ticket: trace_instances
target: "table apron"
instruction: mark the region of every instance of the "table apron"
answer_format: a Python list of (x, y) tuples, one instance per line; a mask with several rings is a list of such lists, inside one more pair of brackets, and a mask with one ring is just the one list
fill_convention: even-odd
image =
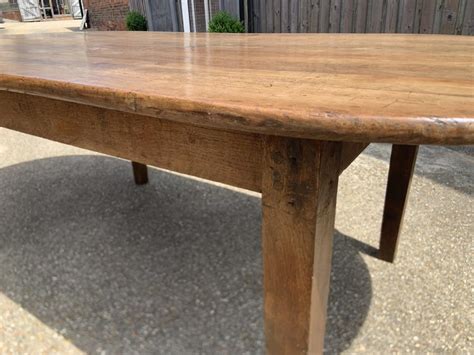
[(11, 92), (0, 91), (0, 106), (2, 110), (0, 117), (0, 126), (17, 131), (86, 149), (182, 173), (255, 191), (261, 191), (261, 168), (263, 144), (262, 135), (205, 128), (146, 116), (36, 96)]

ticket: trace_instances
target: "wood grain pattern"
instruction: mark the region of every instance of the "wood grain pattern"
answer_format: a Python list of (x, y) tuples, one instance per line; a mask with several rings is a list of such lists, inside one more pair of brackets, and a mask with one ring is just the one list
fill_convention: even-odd
[(300, 0), (289, 0), (290, 10), (289, 18), (290, 28), (290, 33), (294, 33), (298, 32), (298, 25), (299, 5)]
[[(340, 13), (333, 5), (336, 0), (293, 0), (299, 2), (300, 8), (309, 8), (318, 12), (318, 16), (310, 15), (307, 19), (293, 18), (297, 23), (300, 32), (328, 32), (329, 18), (333, 19), (332, 23), (340, 23), (339, 29), (341, 33), (351, 32), (360, 33), (376, 33), (380, 32), (391, 33), (399, 32), (406, 33), (426, 33), (474, 35), (473, 23), (474, 19), (473, 9), (473, 0), (337, 0), (343, 6)], [(272, 15), (264, 10), (255, 18), (259, 24), (252, 26), (253, 32), (262, 32), (257, 29), (261, 22), (265, 22), (265, 17)], [(330, 32), (338, 32), (337, 27), (332, 26)], [(352, 30), (347, 30), (349, 23), (353, 23)], [(349, 11), (349, 7), (353, 4), (355, 11)], [(308, 25), (303, 26), (302, 21), (308, 20)], [(278, 28), (280, 24), (274, 24), (274, 28)], [(319, 15), (319, 8), (323, 10)]]
[(333, 0), (320, 0), (320, 6), (319, 27), (319, 32), (324, 33), (330, 32), (329, 31), (329, 23), (331, 7), (331, 1)]
[(413, 33), (420, 33), (421, 19), (421, 18), (423, 14), (423, 1), (418, 1), (416, 2), (415, 11), (414, 22), (413, 29)]
[(384, 22), (384, 32), (387, 33), (394, 33), (397, 31), (398, 11), (398, 4), (399, 4), (398, 0), (387, 0), (386, 3), (386, 8)]
[(356, 5), (356, 1), (354, 0), (345, 0), (342, 4), (341, 21), (341, 25), (340, 32), (343, 33), (349, 33), (353, 32), (353, 14), (355, 11)]
[(341, 143), (322, 142), (269, 136), (265, 140), (262, 185), (263, 222), (262, 229), (264, 268), (264, 290), (265, 294), (264, 307), (267, 354), (286, 354), (321, 353), (323, 344), (332, 250), (332, 243)]
[(273, 32), (273, 8), (274, 8), (273, 4), (273, 0), (263, 0), (265, 1), (265, 5), (266, 13), (272, 14), (271, 16), (267, 16), (266, 21), (266, 32), (270, 33)]
[(434, 17), (436, 10), (436, 2), (435, 0), (432, 0), (428, 1), (423, 1), (422, 6), (422, 12), (421, 16), (419, 32), (423, 34), (429, 34), (433, 33), (434, 21)]
[(461, 35), (464, 23), (465, 12), (466, 10), (467, 2), (471, 2), (473, 1), (465, 0), (460, 0), (459, 3), (458, 9), (456, 16), (456, 21), (454, 33), (456, 35)]
[(299, 1), (299, 6), (298, 23), (299, 27), (297, 32), (301, 33), (305, 33), (309, 32), (309, 28), (310, 6), (310, 2), (308, 1)]
[(326, 323), (327, 307), (330, 285), (330, 278), (332, 255), (332, 249), (334, 230), (338, 184), (338, 179), (342, 144), (333, 142), (321, 142), (319, 159), (320, 161), (318, 173), (319, 183), (318, 187), (316, 221), (312, 275), (312, 289), (310, 314), (309, 347), (308, 354), (323, 354), (324, 339)]
[(440, 29), (440, 33), (454, 34), (455, 32), (456, 21), (457, 19), (460, 0), (444, 0), (443, 7), (441, 14)]
[(340, 32), (341, 10), (342, 4), (342, 0), (331, 0), (330, 16), (329, 21), (329, 32), (332, 33), (338, 33)]
[(463, 23), (462, 28), (462, 35), (473, 35), (474, 33), (474, 1), (467, 1), (465, 7)]
[(241, 133), (203, 128), (144, 116), (23, 94), (0, 91), (0, 126), (67, 144), (170, 170), (256, 191), (261, 190), (261, 166), (262, 148), (261, 137), (256, 134)]
[(309, 32), (319, 32), (319, 20), (320, 14), (321, 0), (311, 0), (310, 5), (310, 25), (308, 33)]
[(281, 0), (273, 0), (273, 30), (270, 32), (282, 32), (281, 29), (281, 11), (282, 5)]
[(403, 143), (416, 144), (420, 143), (463, 144), (474, 142), (474, 110), (472, 56), (474, 38), (466, 37), (386, 35), (306, 35), (280, 34), (258, 35), (108, 32), (95, 32), (83, 34), (50, 34), (0, 37), (0, 89), (21, 92), (208, 127), (317, 139)]
[(282, 33), (286, 33), (290, 32), (289, 19), (289, 0), (281, 0), (281, 31)]
[(367, 24), (368, 4), (368, 0), (359, 0), (358, 2), (357, 0), (356, 18), (355, 23), (356, 21), (355, 29), (354, 29), (356, 33), (365, 33), (366, 31)]
[(402, 33), (413, 33), (414, 29), (414, 25), (416, 5), (416, 1), (410, 0), (401, 0), (401, 6), (399, 14), (398, 28), (397, 32)]
[(260, 31), (258, 31), (263, 33), (266, 32), (266, 16), (263, 16), (263, 14), (266, 14), (266, 4), (265, 0), (258, 0), (259, 2), (259, 6), (260, 14), (259, 12), (260, 23)]
[(441, 25), (442, 11), (444, 7), (444, 2), (447, 0), (433, 0), (431, 1), (435, 1), (436, 5), (435, 6), (436, 10), (434, 18), (433, 29), (433, 33), (439, 33), (440, 31)]
[(393, 145), (392, 150), (386, 194), (379, 251), (379, 258), (386, 261), (393, 262), (395, 257), (399, 235), (401, 231), (404, 212), (408, 197), (411, 182), (415, 167), (416, 159), (418, 150), (418, 146), (402, 145)]
[(372, 33), (380, 33), (382, 28), (383, 16), (382, 17), (383, 10), (383, 6), (384, 2), (382, 1), (372, 1), (370, 5), (370, 9), (369, 14), (367, 26), (367, 32)]

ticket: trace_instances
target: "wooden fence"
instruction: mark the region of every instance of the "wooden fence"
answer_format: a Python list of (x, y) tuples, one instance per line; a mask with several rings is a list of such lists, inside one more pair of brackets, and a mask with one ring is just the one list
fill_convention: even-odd
[(129, 0), (129, 7), (132, 11), (133, 10), (140, 12), (143, 16), (145, 16), (146, 18), (147, 14), (148, 0)]
[(417, 33), (428, 34), (433, 33), (474, 35), (474, 0), (248, 0), (249, 12), (249, 32), (341, 32), (374, 33), (384, 32), (391, 33)]
[[(241, 4), (239, 0), (219, 0), (219, 9), (228, 12), (233, 16), (238, 18), (242, 17), (240, 15), (240, 10)], [(251, 1), (253, 0), (249, 0), (247, 1)]]
[[(183, 21), (182, 4), (180, 0), (129, 0), (129, 6), (131, 10), (135, 10), (146, 16), (150, 31), (183, 31)], [(228, 12), (234, 17), (239, 18), (247, 24), (248, 17), (244, 9), (244, 4), (251, 0), (208, 0), (209, 19), (218, 11), (223, 10)], [(189, 22), (192, 29), (196, 28), (197, 31), (203, 31), (206, 29), (205, 18), (204, 1), (200, 0), (189, 0), (188, 3)], [(193, 24), (194, 20), (196, 20), (196, 24)]]
[(180, 0), (129, 0), (129, 8), (139, 12), (147, 18), (148, 26), (150, 31), (175, 31), (173, 32), (183, 31), (181, 8)]

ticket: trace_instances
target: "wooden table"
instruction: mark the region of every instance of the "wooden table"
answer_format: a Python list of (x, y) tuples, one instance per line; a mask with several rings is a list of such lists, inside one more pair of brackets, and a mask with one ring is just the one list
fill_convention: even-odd
[(263, 222), (262, 229), (264, 268), (264, 311), (267, 352), (272, 353), (317, 353), (322, 352), (328, 294), (338, 177), (370, 142), (395, 143), (392, 154), (381, 241), (380, 258), (393, 260), (407, 194), (419, 144), (474, 144), (473, 52), (474, 38), (458, 36), (376, 35), (294, 35), (282, 34), (248, 35), (161, 33), (91, 33), (4, 36), (0, 37), (0, 126), (76, 146), (132, 160), (137, 183), (146, 183), (146, 164), (228, 184), (262, 193)]

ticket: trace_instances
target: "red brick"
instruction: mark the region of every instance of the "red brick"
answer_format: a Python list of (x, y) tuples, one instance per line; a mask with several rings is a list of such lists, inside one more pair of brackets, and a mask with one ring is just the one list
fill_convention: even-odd
[(8, 19), (18, 21), (22, 21), (21, 15), (19, 10), (6, 10), (8, 11), (3, 11), (3, 15), (2, 15), (4, 19)]
[(109, 31), (118, 30), (126, 30), (125, 22), (127, 13), (129, 12), (128, 0), (84, 0), (84, 7), (88, 10), (91, 27), (94, 29)]

